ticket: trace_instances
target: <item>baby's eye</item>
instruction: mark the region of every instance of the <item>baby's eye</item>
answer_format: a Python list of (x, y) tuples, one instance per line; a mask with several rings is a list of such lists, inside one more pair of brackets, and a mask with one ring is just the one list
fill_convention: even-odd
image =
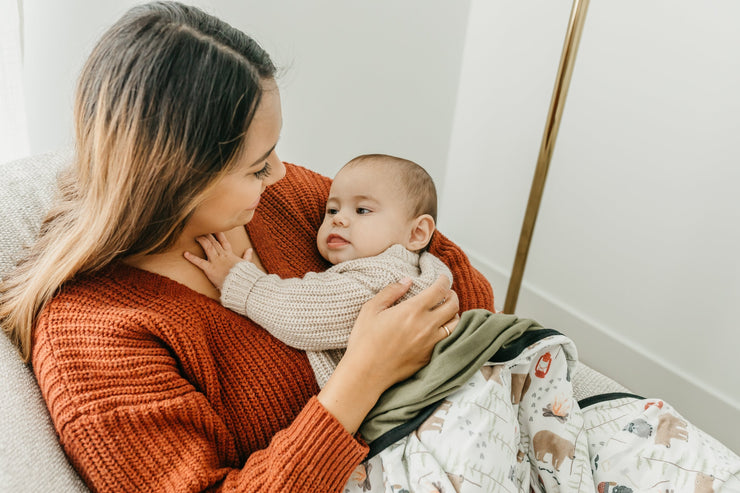
[(334, 208), (327, 208), (326, 213), (328, 215), (332, 216), (337, 214), (338, 212), (338, 210)]
[(358, 207), (355, 212), (359, 215), (364, 215), (370, 213), (371, 211), (370, 209), (362, 207)]
[(268, 176), (269, 176), (270, 172), (270, 166), (269, 162), (266, 162), (263, 168), (255, 172), (254, 175), (257, 179), (263, 179)]

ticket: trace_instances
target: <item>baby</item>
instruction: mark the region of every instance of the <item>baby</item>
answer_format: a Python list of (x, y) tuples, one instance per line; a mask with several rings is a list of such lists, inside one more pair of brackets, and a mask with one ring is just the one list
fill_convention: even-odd
[[(320, 386), (324, 386), (338, 364), (362, 305), (389, 284), (408, 277), (412, 284), (404, 298), (416, 295), (443, 275), (453, 279), (449, 269), (438, 259), (425, 250), (435, 232), (436, 192), (432, 179), (420, 166), (408, 160), (378, 154), (356, 157), (340, 170), (331, 185), (324, 218), (317, 235), (318, 250), (333, 266), (323, 273), (308, 273), (302, 278), (283, 279), (266, 274), (249, 261), (250, 251), (242, 258), (235, 254), (222, 233), (198, 238), (208, 259), (186, 255), (190, 261), (203, 270), (214, 285), (221, 290), (221, 300), (224, 306), (249, 317), (289, 346), (305, 350)], [(412, 377), (386, 391), (360, 427), (360, 432), (370, 445), (372, 456), (411, 431), (430, 415), (445, 398), (464, 385), (499, 348), (536, 324), (510, 315), (495, 316), (485, 310), (467, 310), (452, 333), (446, 326), (447, 337), (435, 346), (430, 363)]]
[(355, 157), (339, 171), (332, 183), (323, 222), (318, 231), (317, 246), (322, 256), (334, 265), (325, 272), (308, 274), (300, 279), (284, 279), (263, 272), (250, 262), (251, 250), (242, 258), (234, 253), (222, 234), (197, 238), (208, 258), (185, 255), (191, 262), (203, 270), (209, 279), (221, 292), (221, 301), (224, 306), (253, 320), (288, 345), (306, 351), (319, 385), (324, 386), (341, 358), (351, 330), (363, 304), (387, 285), (405, 278), (412, 279), (411, 287), (403, 299), (417, 294), (443, 274), (453, 280), (449, 269), (437, 258), (425, 251), (435, 230), (437, 198), (433, 180), (422, 167), (411, 161), (387, 155), (374, 154)]

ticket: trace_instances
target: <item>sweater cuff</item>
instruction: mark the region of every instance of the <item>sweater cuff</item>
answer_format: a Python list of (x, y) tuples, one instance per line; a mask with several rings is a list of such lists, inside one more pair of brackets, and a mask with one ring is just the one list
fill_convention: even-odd
[(369, 448), (362, 440), (354, 437), (341, 424), (314, 396), (309, 401), (291, 425), (289, 434), (282, 435), (279, 439), (290, 440), (290, 444), (283, 444), (301, 452), (294, 454), (291, 466), (292, 470), (302, 470), (308, 473), (304, 478), (321, 473), (326, 476), (311, 478), (318, 484), (333, 484), (340, 487), (348, 481), (350, 475), (368, 454)]
[(256, 282), (262, 277), (267, 275), (258, 269), (255, 265), (248, 261), (244, 261), (237, 264), (232, 268), (225, 279), (221, 289), (221, 302), (223, 306), (242, 315), (248, 316), (246, 309), (246, 303), (249, 295)]

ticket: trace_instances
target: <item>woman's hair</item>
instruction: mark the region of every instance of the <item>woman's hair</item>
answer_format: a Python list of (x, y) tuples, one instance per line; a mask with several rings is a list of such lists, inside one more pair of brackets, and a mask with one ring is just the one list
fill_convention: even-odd
[(0, 285), (0, 323), (26, 360), (30, 360), (33, 328), (42, 309), (64, 283), (78, 274), (96, 271), (124, 256), (162, 252), (174, 243), (204, 192), (227, 171), (243, 149), (244, 137), (262, 95), (261, 81), (274, 78), (275, 68), (268, 54), (249, 36), (199, 9), (174, 2), (154, 2), (134, 7), (106, 32), (88, 58), (79, 78), (74, 109), (76, 149), (73, 166), (59, 180), (59, 199), (42, 224), (38, 240), (21, 263)]

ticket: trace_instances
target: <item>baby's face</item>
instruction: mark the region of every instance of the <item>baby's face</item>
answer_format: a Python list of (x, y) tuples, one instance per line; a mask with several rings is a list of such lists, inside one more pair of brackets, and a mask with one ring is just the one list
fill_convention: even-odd
[(333, 264), (345, 261), (379, 254), (394, 244), (408, 245), (413, 225), (413, 218), (408, 217), (403, 188), (394, 182), (398, 178), (393, 174), (384, 174), (384, 167), (360, 165), (342, 169), (335, 178), (331, 187), (324, 219), (317, 236), (317, 244), (321, 255)]

